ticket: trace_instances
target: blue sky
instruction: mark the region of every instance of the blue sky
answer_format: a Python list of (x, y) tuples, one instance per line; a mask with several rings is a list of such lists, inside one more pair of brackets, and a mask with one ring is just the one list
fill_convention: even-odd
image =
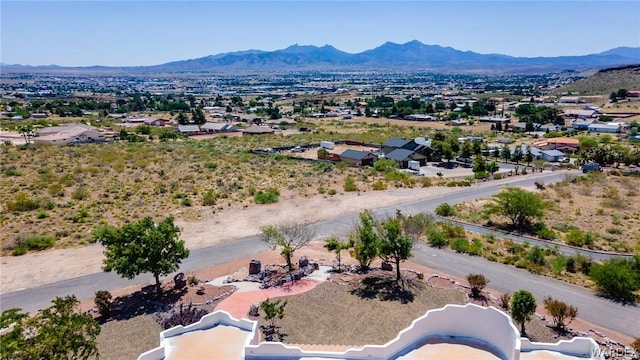
[(0, 5), (0, 62), (11, 64), (82, 66), (98, 65), (117, 66), (151, 65), (233, 51), (253, 49), (272, 51), (294, 44), (319, 46), (330, 44), (343, 51), (355, 53), (376, 47), (387, 41), (402, 43), (413, 40), (482, 53), (498, 53), (516, 56), (544, 56), (581, 55), (599, 52), (620, 46), (640, 47), (640, 1), (480, 1), (326, 1), (82, 1), (61, 1), (1, 0)]

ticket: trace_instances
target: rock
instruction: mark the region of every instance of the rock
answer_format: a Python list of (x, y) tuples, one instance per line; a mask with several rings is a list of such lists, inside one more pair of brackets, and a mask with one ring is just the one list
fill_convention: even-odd
[(391, 263), (386, 261), (383, 261), (381, 266), (381, 270), (388, 271), (392, 271), (393, 269), (393, 267)]
[(310, 263), (312, 266), (314, 271), (317, 270), (319, 270), (319, 266), (320, 266), (318, 262), (314, 261)]
[(255, 316), (253, 317), (259, 316), (259, 311), (260, 303), (253, 303), (255, 304), (251, 304), (250, 307), (248, 314), (250, 316)]
[(309, 263), (309, 261), (307, 257), (306, 256), (302, 256), (299, 260), (298, 262), (299, 268), (303, 268), (307, 266)]
[(261, 263), (259, 260), (255, 259), (254, 259), (250, 261), (249, 268), (249, 273), (250, 275), (257, 274), (261, 272)]

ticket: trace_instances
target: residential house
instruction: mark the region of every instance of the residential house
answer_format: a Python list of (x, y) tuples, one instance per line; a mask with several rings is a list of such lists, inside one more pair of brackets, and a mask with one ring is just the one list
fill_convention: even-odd
[(574, 120), (571, 125), (574, 130), (588, 130), (588, 126), (594, 123), (595, 123), (595, 119), (589, 118), (579, 118), (575, 120)]
[(556, 162), (560, 161), (560, 159), (566, 157), (565, 153), (562, 152), (558, 150), (541, 150), (540, 153), (543, 160), (550, 162)]
[(357, 166), (372, 166), (378, 158), (374, 153), (365, 151), (361, 151), (350, 149), (348, 149), (340, 154), (340, 160), (345, 161)]
[(182, 134), (185, 135), (189, 136), (196, 135), (200, 134), (200, 129), (198, 125), (178, 125), (177, 127), (177, 131)]
[(558, 150), (566, 152), (574, 153), (578, 151), (579, 145), (579, 140), (565, 137), (559, 137), (553, 138), (543, 139), (536, 141), (532, 144), (532, 147), (535, 147), (541, 150)]
[(243, 130), (242, 129), (243, 135), (253, 135), (268, 134), (272, 134), (276, 131), (274, 129), (264, 126), (260, 126), (254, 124)]
[(65, 124), (58, 126), (40, 129), (35, 132), (36, 136), (32, 139), (34, 143), (67, 144), (94, 142), (106, 142), (107, 140), (106, 135), (98, 131), (95, 127), (83, 124), (74, 123), (70, 124)]
[(408, 120), (421, 121), (433, 121), (437, 120), (436, 118), (430, 115), (422, 114), (411, 114), (404, 117)]
[(200, 128), (201, 132), (206, 133), (214, 133), (235, 132), (239, 130), (232, 124), (228, 123), (224, 123), (206, 122), (206, 123), (200, 126)]
[(158, 127), (164, 127), (169, 121), (165, 119), (147, 118), (145, 119), (144, 120), (144, 124), (146, 125)]
[(387, 154), (385, 154), (385, 158), (394, 160), (398, 163), (400, 168), (407, 168), (409, 161), (418, 161), (422, 167), (423, 166), (426, 165), (427, 157), (423, 155), (412, 150), (400, 148), (394, 150)]
[(622, 125), (619, 123), (593, 123), (588, 126), (588, 132), (603, 133), (620, 133), (622, 130)]
[(495, 123), (493, 124), (499, 123), (506, 124), (510, 123), (510, 119), (509, 118), (499, 117), (480, 117), (479, 120), (479, 122), (488, 123)]
[(564, 112), (564, 117), (571, 118), (594, 118), (598, 116), (598, 111), (593, 109), (566, 109)]

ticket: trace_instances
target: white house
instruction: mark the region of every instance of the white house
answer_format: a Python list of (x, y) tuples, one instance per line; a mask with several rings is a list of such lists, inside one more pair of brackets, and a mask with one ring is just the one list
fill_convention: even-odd
[(40, 129), (36, 131), (36, 135), (33, 139), (33, 143), (69, 144), (74, 143), (101, 142), (107, 141), (105, 134), (98, 131), (95, 127), (83, 124), (73, 123), (72, 124), (68, 124)]

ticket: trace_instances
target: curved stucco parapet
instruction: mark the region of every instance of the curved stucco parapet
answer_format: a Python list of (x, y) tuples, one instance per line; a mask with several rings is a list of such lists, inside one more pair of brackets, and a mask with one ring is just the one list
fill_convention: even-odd
[[(520, 341), (519, 332), (507, 314), (493, 307), (483, 307), (473, 304), (464, 305), (448, 305), (440, 309), (431, 310), (421, 317), (413, 321), (409, 327), (401, 331), (396, 338), (383, 345), (368, 345), (358, 349), (350, 349), (343, 353), (327, 352), (308, 352), (296, 347), (289, 347), (279, 343), (262, 343), (258, 345), (253, 345), (245, 347), (245, 359), (272, 358), (313, 358), (340, 359), (393, 359), (406, 354), (418, 348), (428, 341), (451, 343), (460, 343), (478, 346), (491, 352), (503, 359), (519, 359)], [(491, 325), (489, 332), (487, 323)]]
[(604, 357), (597, 342), (594, 339), (586, 337), (576, 337), (569, 340), (562, 340), (555, 343), (544, 343), (532, 342), (526, 338), (521, 338), (521, 353), (525, 353), (544, 350), (580, 358), (599, 359), (603, 359)]
[(259, 343), (259, 333), (257, 329), (258, 322), (245, 319), (235, 319), (226, 311), (219, 310), (202, 317), (198, 322), (185, 326), (179, 325), (160, 332), (160, 346), (144, 353), (139, 356), (137, 360), (157, 360), (165, 358), (166, 351), (167, 339), (191, 332), (201, 330), (205, 330), (210, 329), (219, 325), (225, 325), (234, 327), (248, 332), (252, 335), (244, 346)]

